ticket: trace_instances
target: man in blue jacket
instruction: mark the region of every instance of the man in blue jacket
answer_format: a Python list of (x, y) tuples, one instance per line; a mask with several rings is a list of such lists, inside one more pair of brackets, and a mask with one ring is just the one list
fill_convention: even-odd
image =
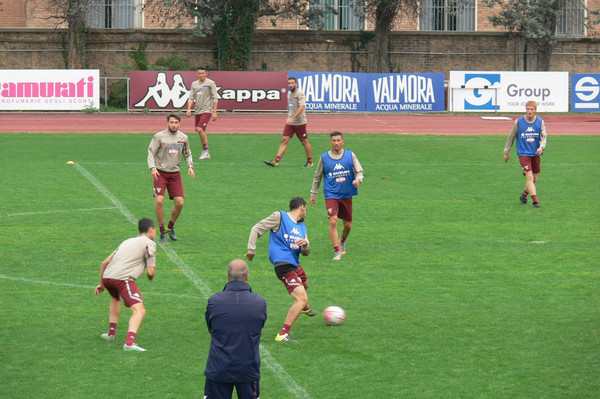
[(231, 399), (234, 385), (239, 399), (258, 399), (260, 392), (260, 354), (259, 349), (261, 333), (267, 318), (266, 300), (261, 296), (253, 293), (248, 283), (249, 272), (247, 262), (238, 259), (231, 262), (228, 266), (228, 282), (223, 291), (213, 295), (208, 300), (205, 316), (206, 321), (211, 337), (211, 344), (205, 372), (206, 379), (204, 393), (204, 399)]

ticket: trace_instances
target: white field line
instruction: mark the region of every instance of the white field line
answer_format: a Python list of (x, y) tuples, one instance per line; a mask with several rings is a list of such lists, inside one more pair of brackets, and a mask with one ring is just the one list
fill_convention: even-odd
[[(265, 364), (291, 393), (297, 398), (310, 398), (306, 390), (296, 383), (295, 381), (276, 360), (270, 353), (267, 348), (260, 344), (261, 354)], [(213, 292), (194, 272), (178, 255), (172, 248), (159, 242), (159, 245), (171, 260), (174, 263), (181, 269), (183, 273), (199, 290), (203, 295), (206, 300), (211, 296)], [(102, 193), (111, 201), (132, 224), (137, 224), (137, 219), (117, 198), (80, 164), (76, 163), (75, 165), (78, 171), (85, 177)]]
[[(0, 280), (6, 280), (17, 281), (34, 284), (47, 285), (51, 285), (83, 289), (91, 291), (95, 290), (95, 286), (52, 281), (44, 280), (29, 279), (21, 277), (16, 277), (4, 275), (0, 274)], [(166, 296), (178, 298), (203, 300), (204, 298), (199, 296), (187, 295), (183, 295), (167, 293), (156, 292), (152, 292), (149, 296)]]
[(31, 212), (13, 213), (4, 215), (0, 215), (0, 218), (11, 217), (27, 216), (34, 215), (55, 214), (62, 213), (83, 212), (96, 211), (105, 210), (118, 209), (115, 207), (102, 207), (98, 208), (83, 208), (75, 209), (61, 210), (41, 211)]

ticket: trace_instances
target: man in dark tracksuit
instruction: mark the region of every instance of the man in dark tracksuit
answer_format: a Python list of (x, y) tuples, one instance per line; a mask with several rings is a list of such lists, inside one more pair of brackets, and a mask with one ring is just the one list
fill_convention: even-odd
[(261, 333), (267, 318), (266, 300), (261, 296), (253, 293), (247, 282), (249, 273), (247, 263), (242, 260), (233, 260), (228, 267), (228, 282), (223, 291), (213, 295), (208, 300), (205, 318), (211, 337), (211, 344), (205, 372), (206, 379), (204, 394), (205, 399), (231, 399), (234, 385), (239, 399), (259, 399), (260, 389), (259, 385), (260, 375), (260, 354), (259, 350)]

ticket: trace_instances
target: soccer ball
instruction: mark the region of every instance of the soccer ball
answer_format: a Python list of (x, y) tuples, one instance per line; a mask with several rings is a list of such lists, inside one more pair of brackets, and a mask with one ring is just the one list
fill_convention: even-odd
[(323, 315), (324, 321), (329, 325), (335, 326), (340, 325), (344, 321), (346, 316), (345, 311), (341, 307), (335, 306), (329, 306), (324, 310)]

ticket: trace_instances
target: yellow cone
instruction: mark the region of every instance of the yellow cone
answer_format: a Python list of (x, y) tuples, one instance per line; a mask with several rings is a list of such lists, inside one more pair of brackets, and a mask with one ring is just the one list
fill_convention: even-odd
[(67, 161), (67, 163), (65, 164), (72, 165), (76, 163), (73, 161)]

